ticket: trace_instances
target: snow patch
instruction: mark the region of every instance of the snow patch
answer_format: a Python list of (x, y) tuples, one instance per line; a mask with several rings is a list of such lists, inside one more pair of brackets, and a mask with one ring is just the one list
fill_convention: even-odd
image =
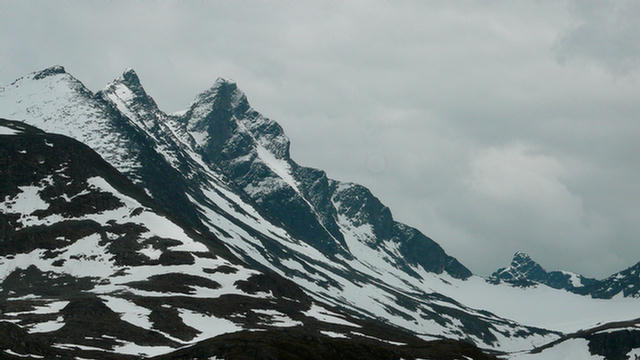
[(124, 299), (111, 296), (99, 296), (111, 310), (121, 315), (121, 319), (133, 325), (146, 329), (151, 329), (153, 326), (149, 318), (152, 310), (139, 306), (132, 302)]
[(312, 304), (311, 308), (303, 313), (305, 316), (312, 317), (320, 321), (334, 324), (360, 328), (361, 326), (348, 321), (343, 319), (339, 315), (324, 308), (315, 304)]
[(286, 160), (278, 159), (269, 151), (261, 145), (256, 144), (256, 149), (258, 157), (277, 175), (299, 194), (301, 194), (297, 184), (297, 182), (291, 174), (291, 168), (289, 164)]
[(0, 205), (0, 212), (17, 213), (25, 215), (28, 215), (37, 210), (48, 210), (49, 204), (42, 199), (38, 194), (42, 187), (34, 186), (21, 186), (17, 188), (21, 191), (13, 198), (5, 197), (4, 201)]
[(144, 346), (133, 343), (123, 343), (113, 348), (115, 353), (146, 356), (155, 356), (160, 355), (174, 351), (176, 349), (166, 346)]
[(179, 315), (184, 323), (184, 324), (193, 328), (201, 332), (192, 341), (198, 341), (218, 336), (222, 334), (240, 331), (243, 329), (231, 321), (226, 319), (197, 313), (186, 309), (179, 309)]
[(15, 135), (19, 133), (17, 130), (2, 126), (0, 126), (0, 135)]
[(28, 329), (28, 333), (39, 333), (50, 332), (55, 331), (61, 328), (65, 325), (64, 319), (61, 315), (54, 320), (39, 323)]
[(331, 331), (322, 330), (320, 333), (333, 338), (349, 338), (344, 334)]
[(287, 327), (302, 326), (303, 324), (302, 322), (291, 319), (290, 317), (276, 310), (270, 309), (254, 309), (253, 312), (259, 314), (270, 316), (270, 320), (261, 324), (266, 325), (278, 327)]

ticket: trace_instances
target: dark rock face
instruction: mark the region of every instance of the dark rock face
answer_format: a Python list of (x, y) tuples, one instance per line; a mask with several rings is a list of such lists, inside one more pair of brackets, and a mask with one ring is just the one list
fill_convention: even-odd
[[(604, 356), (603, 357), (608, 360), (625, 360), (630, 359), (626, 356), (631, 350), (640, 348), (640, 330), (633, 330), (625, 329), (623, 330), (593, 334), (586, 337), (589, 342), (589, 350), (591, 354)], [(634, 358), (629, 360), (635, 360)]]
[[(187, 131), (204, 134), (208, 140), (198, 146), (199, 150), (208, 163), (219, 169), (239, 188), (245, 190), (261, 211), (262, 215), (288, 230), (294, 237), (302, 239), (328, 254), (333, 254), (340, 250), (330, 234), (319, 221), (309, 203), (302, 197), (260, 158), (260, 152), (256, 149), (258, 132), (261, 139), (266, 139), (258, 145), (273, 152), (277, 160), (288, 161), (289, 149), (289, 141), (285, 138), (281, 127), (276, 123), (263, 117), (249, 107), (246, 97), (237, 88), (236, 84), (219, 78), (212, 88), (199, 95), (189, 110), (180, 121)], [(251, 131), (247, 129), (247, 124), (238, 120), (245, 119), (249, 122), (255, 121), (257, 125)]]
[(41, 339), (36, 336), (30, 336), (27, 331), (12, 323), (8, 322), (0, 322), (0, 343), (0, 350), (13, 349), (20, 354), (33, 354), (40, 357), (47, 355), (52, 355), (51, 346), (51, 342), (44, 339)]
[[(447, 255), (440, 246), (417, 230), (394, 221), (389, 208), (385, 206), (365, 187), (358, 185), (341, 186), (339, 182), (329, 179), (323, 171), (298, 165), (289, 156), (289, 142), (280, 126), (272, 120), (264, 117), (251, 108), (245, 96), (234, 83), (219, 79), (213, 87), (198, 96), (189, 110), (180, 120), (186, 131), (204, 132), (208, 139), (200, 148), (206, 160), (219, 169), (239, 188), (244, 190), (265, 217), (288, 230), (292, 235), (312, 245), (326, 254), (351, 258), (349, 247), (338, 223), (340, 216), (347, 217), (354, 226), (371, 225), (375, 238), (368, 245), (374, 248), (381, 242), (389, 240), (399, 244), (402, 258), (396, 259), (399, 266), (409, 270), (409, 265), (421, 266), (428, 271), (438, 273), (446, 272), (455, 277), (465, 279), (472, 273), (455, 259)], [(335, 201), (340, 203), (340, 209), (336, 207)]]

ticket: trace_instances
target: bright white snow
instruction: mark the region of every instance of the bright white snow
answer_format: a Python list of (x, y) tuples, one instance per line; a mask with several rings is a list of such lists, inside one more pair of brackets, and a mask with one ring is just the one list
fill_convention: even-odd
[(129, 323), (142, 328), (148, 329), (152, 329), (152, 324), (149, 318), (151, 310), (137, 305), (130, 301), (124, 299), (111, 296), (101, 296), (100, 298), (105, 301), (105, 304), (113, 311), (121, 315), (121, 319)]
[(17, 130), (2, 126), (0, 126), (0, 135), (13, 135), (18, 134), (18, 132)]
[(217, 336), (222, 334), (240, 331), (243, 329), (232, 321), (222, 318), (218, 318), (213, 316), (209, 316), (184, 309), (180, 309), (179, 314), (184, 323), (200, 332), (200, 334), (191, 341), (198, 341)]

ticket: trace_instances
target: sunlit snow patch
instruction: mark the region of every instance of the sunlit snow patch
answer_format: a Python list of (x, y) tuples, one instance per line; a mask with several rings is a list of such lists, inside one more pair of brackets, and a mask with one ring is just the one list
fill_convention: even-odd
[(201, 333), (191, 341), (198, 341), (217, 336), (222, 334), (240, 331), (243, 329), (231, 321), (226, 319), (197, 313), (186, 309), (180, 309), (179, 314), (184, 324), (197, 330)]

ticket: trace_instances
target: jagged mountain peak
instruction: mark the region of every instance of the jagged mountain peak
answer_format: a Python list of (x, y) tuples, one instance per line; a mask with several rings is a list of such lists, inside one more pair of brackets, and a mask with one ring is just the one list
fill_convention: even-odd
[(525, 252), (517, 251), (513, 256), (513, 257), (509, 267), (499, 269), (491, 275), (491, 280), (497, 282), (503, 281), (509, 283), (519, 286), (531, 286), (541, 282), (543, 283), (548, 278), (548, 274), (545, 269), (536, 262)]
[(236, 82), (232, 79), (221, 77), (217, 77), (212, 87), (227, 86), (237, 87), (237, 86)]
[[(60, 65), (54, 65), (43, 69), (35, 71), (18, 78), (8, 86), (5, 90), (11, 87), (19, 87), (29, 83), (28, 87), (31, 89), (35, 89), (39, 88), (51, 90), (70, 90), (83, 93), (84, 94), (91, 94), (91, 91), (86, 88), (82, 82), (66, 71), (64, 67)], [(1, 93), (2, 88), (0, 88)]]
[(527, 253), (519, 251), (514, 254), (511, 263), (511, 267), (516, 269), (523, 274), (532, 273), (536, 273), (545, 272), (544, 268), (530, 257)]
[[(197, 95), (191, 106), (192, 107), (202, 104), (206, 106), (214, 104), (221, 107), (227, 107), (235, 112), (240, 112), (245, 111), (249, 108), (249, 105), (245, 94), (238, 87), (235, 81), (226, 78), (218, 77), (211, 87)], [(240, 107), (239, 111), (235, 109)]]
[(49, 67), (34, 73), (33, 79), (38, 80), (51, 75), (67, 73), (64, 67), (60, 65), (55, 65), (50, 67)]
[(245, 94), (234, 81), (219, 77), (210, 88), (197, 95), (187, 112), (182, 115), (182, 121), (190, 132), (197, 144), (213, 153), (220, 153), (224, 149), (231, 154), (223, 154), (227, 158), (246, 155), (256, 151), (261, 147), (266, 149), (277, 159), (289, 160), (290, 141), (279, 124), (272, 120), (263, 116), (251, 107)]
[(510, 266), (498, 269), (487, 281), (496, 283), (503, 282), (522, 287), (536, 286), (540, 284), (557, 289), (563, 289), (581, 295), (589, 295), (594, 298), (601, 298), (610, 299), (620, 294), (625, 297), (640, 297), (640, 262), (622, 271), (613, 274), (601, 280), (587, 277), (568, 271), (559, 270), (547, 271), (524, 252), (516, 252), (513, 257)]
[(528, 253), (527, 255), (527, 253), (520, 251), (516, 251), (518, 252), (515, 252), (512, 258), (511, 265), (516, 265), (530, 263), (535, 263)]
[(152, 105), (157, 108), (155, 102), (146, 92), (142, 85), (139, 77), (133, 68), (127, 68), (120, 76), (109, 83), (101, 93), (104, 93), (108, 95), (114, 93), (125, 102), (139, 101), (137, 102), (149, 103), (146, 105)]
[(164, 115), (159, 109), (153, 98), (147, 94), (136, 72), (131, 68), (127, 68), (122, 74), (107, 85), (98, 95), (108, 102), (114, 105), (117, 109), (140, 127), (149, 130), (158, 126), (158, 117)]
[(135, 87), (142, 87), (139, 77), (135, 71), (135, 70), (131, 68), (127, 68), (122, 74), (120, 78), (123, 82), (124, 83), (130, 86)]

